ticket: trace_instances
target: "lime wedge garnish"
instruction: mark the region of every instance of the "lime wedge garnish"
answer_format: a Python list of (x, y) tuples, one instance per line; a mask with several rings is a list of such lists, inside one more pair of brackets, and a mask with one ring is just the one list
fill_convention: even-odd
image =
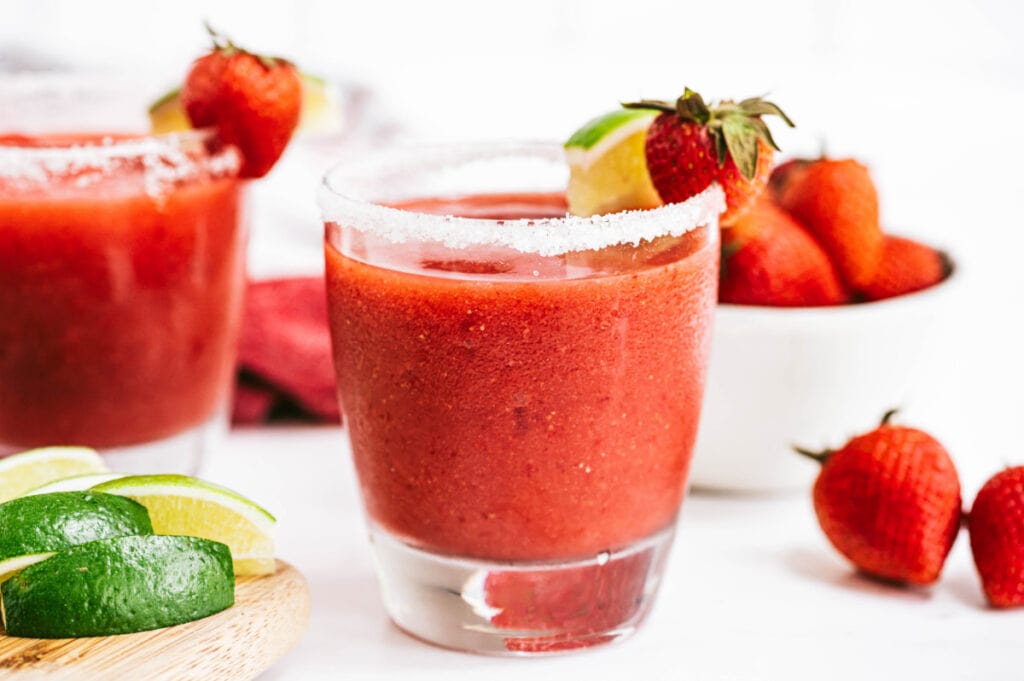
[[(310, 74), (302, 73), (302, 99), (300, 120), (296, 131), (302, 133), (316, 133), (321, 134), (335, 132), (342, 127), (342, 110), (337, 87), (326, 80)], [(171, 89), (151, 104), (148, 110), (152, 134), (164, 134), (189, 130), (191, 125), (181, 101), (179, 89)]]
[(3, 614), (7, 635), (42, 638), (100, 636), (149, 630), (194, 621), (230, 607), (234, 601), (234, 576), (228, 546), (196, 537), (167, 536), (130, 536), (95, 541), (70, 548), (27, 567), (0, 585), (3, 601)]
[(589, 122), (573, 134), (565, 144), (566, 157), (570, 167), (570, 177), (566, 194), (570, 212), (576, 215), (587, 216), (633, 209), (646, 209), (660, 206), (662, 202), (651, 181), (647, 168), (644, 148), (646, 130), (659, 112), (642, 109), (621, 109), (606, 114)]
[(147, 510), (137, 502), (120, 496), (91, 492), (59, 492), (18, 498), (0, 505), (0, 581), (27, 564), (33, 562), (32, 557), (60, 550), (99, 539), (128, 535), (153, 534)]
[(274, 533), (276, 521), (272, 515), (252, 501), (230, 490), (192, 477), (180, 475), (141, 475), (125, 477), (98, 485), (91, 490), (126, 496), (139, 502), (147, 508), (156, 534), (196, 536), (221, 542), (229, 546), (234, 560), (235, 573), (240, 575), (273, 573), (276, 569), (274, 558)]
[(0, 503), (4, 502), (19, 496), (25, 492), (50, 482), (71, 476), (92, 473), (109, 472), (100, 456), (94, 449), (83, 447), (48, 447), (26, 451), (0, 459)]

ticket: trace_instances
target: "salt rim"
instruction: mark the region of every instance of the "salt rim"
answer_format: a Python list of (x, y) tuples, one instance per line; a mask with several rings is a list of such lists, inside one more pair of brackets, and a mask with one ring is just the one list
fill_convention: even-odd
[[(644, 210), (634, 210), (588, 217), (568, 215), (560, 218), (500, 220), (419, 213), (381, 205), (340, 192), (334, 185), (347, 179), (354, 187), (360, 179), (350, 173), (360, 170), (389, 169), (388, 162), (396, 163), (396, 153), (430, 153), (430, 147), (411, 147), (385, 154), (383, 161), (358, 164), (340, 164), (326, 174), (318, 191), (318, 200), (323, 221), (337, 223), (376, 235), (394, 243), (417, 241), (437, 242), (454, 249), (483, 245), (504, 246), (518, 251), (547, 257), (574, 251), (595, 250), (618, 244), (638, 245), (641, 241), (666, 236), (680, 236), (701, 226), (717, 228), (719, 215), (726, 209), (724, 192), (716, 183), (686, 201)], [(440, 147), (433, 149), (453, 163), (520, 158), (566, 163), (561, 145), (500, 143), (492, 145)]]
[(0, 144), (0, 178), (41, 185), (61, 176), (90, 172), (99, 175), (80, 178), (79, 184), (91, 184), (133, 161), (141, 161), (145, 174), (145, 189), (148, 194), (159, 194), (169, 186), (208, 174), (213, 177), (222, 177), (239, 173), (241, 158), (236, 148), (229, 146), (210, 152), (205, 145), (215, 134), (212, 130), (203, 129), (170, 134), (126, 139), (100, 138), (99, 143), (89, 143), (51, 146), (20, 146)]

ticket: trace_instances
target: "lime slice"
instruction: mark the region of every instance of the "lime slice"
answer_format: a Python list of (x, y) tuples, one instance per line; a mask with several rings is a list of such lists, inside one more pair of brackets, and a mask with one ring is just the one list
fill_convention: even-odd
[(108, 472), (106, 465), (94, 449), (82, 447), (50, 447), (31, 450), (0, 459), (0, 504), (19, 496), (25, 492), (52, 481), (80, 474)]
[(3, 614), (7, 635), (42, 638), (101, 636), (150, 630), (196, 620), (226, 609), (234, 603), (234, 579), (229, 548), (223, 544), (193, 537), (163, 536), (130, 536), (95, 541), (70, 548), (26, 568), (0, 585), (3, 602)]
[(114, 473), (92, 473), (72, 476), (50, 482), (25, 492), (22, 496), (26, 496), (57, 492), (78, 491), (85, 491), (96, 485), (123, 477), (126, 474)]
[(9, 577), (11, 573), (43, 558), (45, 554), (99, 539), (128, 535), (153, 534), (152, 526), (146, 509), (137, 502), (120, 496), (91, 492), (59, 492), (18, 498), (0, 505), (0, 582)]
[(125, 477), (98, 485), (92, 490), (130, 497), (147, 507), (156, 534), (197, 536), (221, 542), (229, 546), (234, 560), (235, 573), (239, 575), (270, 574), (276, 570), (273, 537), (276, 519), (264, 509), (242, 496), (230, 490), (192, 477), (180, 475), (142, 475)]
[(302, 73), (303, 96), (300, 117), (297, 132), (302, 133), (327, 134), (337, 132), (342, 128), (342, 110), (338, 88), (324, 79), (310, 74)]
[(149, 106), (148, 111), (152, 133), (157, 135), (183, 131), (191, 129), (191, 124), (180, 101), (180, 89), (174, 89), (167, 92)]
[(592, 120), (571, 136), (565, 145), (566, 157), (570, 167), (570, 177), (566, 194), (570, 212), (576, 215), (585, 216), (634, 209), (645, 209), (661, 206), (662, 202), (651, 181), (647, 168), (644, 147), (647, 128), (659, 112), (643, 109), (621, 109)]
[[(342, 126), (342, 113), (339, 94), (337, 88), (326, 80), (310, 74), (301, 74), (303, 95), (300, 118), (296, 132), (307, 133), (326, 134), (340, 130)], [(167, 92), (155, 101), (148, 109), (152, 133), (163, 134), (189, 130), (191, 125), (181, 101), (179, 88)]]

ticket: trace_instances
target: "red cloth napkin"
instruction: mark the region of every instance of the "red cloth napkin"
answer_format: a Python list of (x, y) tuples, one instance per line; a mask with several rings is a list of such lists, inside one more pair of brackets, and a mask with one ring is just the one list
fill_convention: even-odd
[(340, 422), (340, 413), (337, 400), (326, 306), (325, 284), (322, 277), (297, 277), (256, 281), (248, 285), (239, 344), (238, 376), (233, 407), (232, 421), (237, 424), (262, 423), (279, 416), (305, 418), (327, 422)]

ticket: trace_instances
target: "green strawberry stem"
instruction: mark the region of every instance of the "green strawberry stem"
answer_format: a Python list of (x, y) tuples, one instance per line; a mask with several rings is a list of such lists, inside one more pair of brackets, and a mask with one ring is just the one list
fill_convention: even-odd
[(706, 128), (715, 145), (719, 167), (724, 166), (727, 156), (731, 156), (742, 176), (749, 182), (756, 174), (759, 140), (774, 149), (780, 150), (762, 117), (772, 115), (782, 118), (789, 127), (796, 127), (791, 119), (775, 104), (760, 97), (747, 98), (737, 103), (731, 100), (724, 100), (708, 105), (700, 94), (687, 87), (682, 95), (674, 103), (660, 100), (645, 100), (622, 104), (627, 109), (651, 109), (675, 115), (683, 122), (698, 125)]
[(230, 56), (237, 53), (244, 54), (249, 54), (256, 58), (267, 70), (273, 69), (282, 64), (289, 64), (288, 60), (283, 59), (279, 57), (271, 57), (251, 52), (237, 46), (232, 40), (213, 28), (208, 21), (204, 21), (204, 27), (211, 38), (213, 43), (213, 49), (221, 53), (226, 56)]
[(797, 446), (792, 446), (793, 450), (797, 453), (812, 459), (823, 466), (826, 463), (828, 459), (834, 452), (834, 450), (828, 449), (818, 452), (811, 451)]
[[(834, 452), (834, 450), (828, 449), (818, 452), (811, 451), (795, 445), (792, 447), (795, 452), (812, 459), (823, 465)], [(879, 427), (888, 426), (895, 415), (899, 412), (899, 408), (893, 408), (886, 411), (880, 422)]]

